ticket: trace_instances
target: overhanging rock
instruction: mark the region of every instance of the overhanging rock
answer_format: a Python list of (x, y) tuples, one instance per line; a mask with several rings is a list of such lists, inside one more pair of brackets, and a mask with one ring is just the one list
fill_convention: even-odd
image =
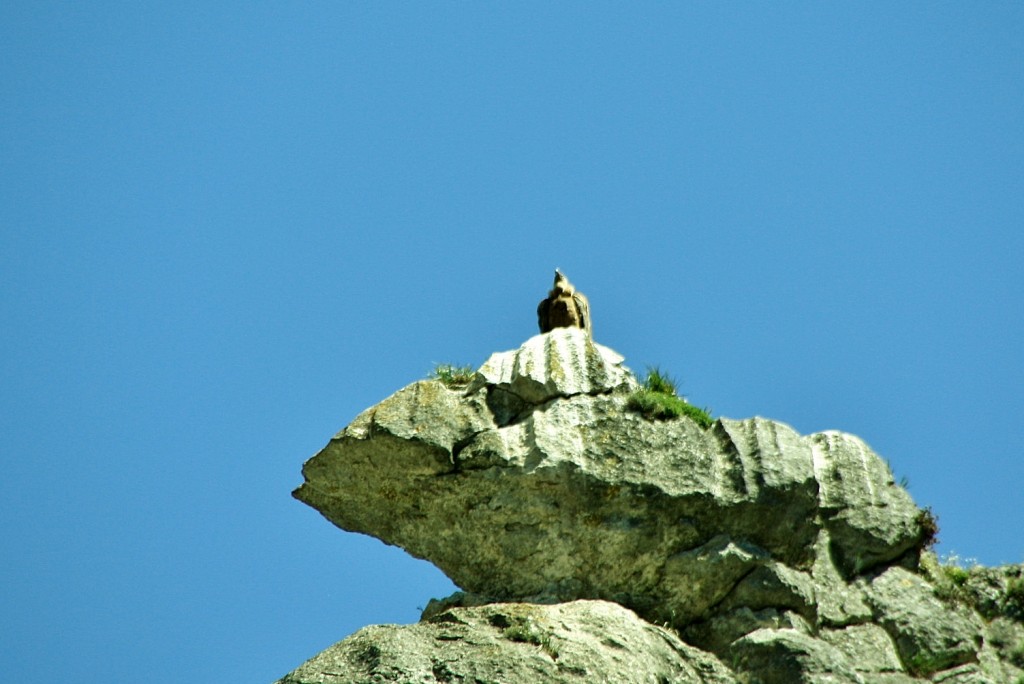
[(520, 349), (493, 355), (465, 387), (451, 388), (436, 380), (415, 382), (360, 415), (302, 468), (306, 481), (294, 494), (343, 529), (369, 534), (434, 563), (465, 591), (430, 603), (416, 625), (368, 627), (319, 655), (280, 682), (529, 681), (839, 682), (996, 684), (1024, 678), (1017, 653), (1024, 636), (1024, 570), (1016, 566), (949, 573), (921, 549), (927, 540), (920, 512), (879, 457), (859, 438), (835, 431), (804, 436), (776, 421), (718, 419), (706, 430), (686, 417), (653, 423), (626, 408), (638, 385), (619, 355), (575, 329), (560, 328), (528, 340)]
[(466, 389), (450, 389), (435, 379), (414, 383), (363, 413), (303, 467), (305, 482), (294, 494), (342, 529), (369, 534), (434, 563), (464, 590), (506, 601), (534, 597), (612, 600), (637, 611), (643, 618), (680, 627), (711, 617), (734, 590), (752, 591), (745, 577), (761, 566), (812, 593), (821, 574), (811, 572), (821, 535), (828, 534), (831, 558), (847, 580), (900, 557), (919, 542), (918, 510), (904, 490), (894, 484), (887, 465), (857, 438), (837, 432), (803, 437), (784, 424), (759, 418), (740, 421), (721, 419), (706, 431), (687, 418), (652, 423), (625, 407), (637, 384), (617, 353), (594, 343), (579, 329), (560, 329), (529, 339), (519, 350), (493, 355)]

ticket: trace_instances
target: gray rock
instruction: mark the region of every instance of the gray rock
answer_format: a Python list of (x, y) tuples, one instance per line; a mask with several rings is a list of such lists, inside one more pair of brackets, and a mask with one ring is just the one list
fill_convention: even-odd
[(914, 678), (904, 673), (863, 673), (861, 676), (865, 684), (920, 684), (923, 680)]
[(639, 386), (631, 372), (621, 364), (625, 359), (615, 351), (593, 342), (584, 330), (577, 328), (556, 328), (550, 332), (532, 337), (516, 350), (493, 354), (478, 371), (469, 389), (470, 393), (484, 387), (514, 394), (527, 405), (538, 405), (558, 397), (567, 397), (580, 394), (597, 394), (622, 389), (631, 390)]
[(815, 558), (811, 572), (815, 590), (817, 615), (822, 625), (833, 627), (839, 627), (866, 622), (872, 619), (872, 610), (867, 602), (864, 590), (859, 583), (847, 583), (833, 563), (831, 546), (828, 529), (823, 529), (815, 543)]
[(726, 658), (730, 655), (732, 646), (735, 641), (759, 629), (792, 629), (810, 635), (813, 630), (809, 623), (797, 613), (767, 608), (755, 611), (748, 607), (742, 607), (731, 610), (717, 612), (709, 619), (689, 625), (682, 633), (686, 641), (698, 647)]
[(736, 641), (732, 648), (734, 668), (746, 676), (749, 684), (832, 684), (844, 683), (863, 684), (864, 680), (856, 670), (853, 663), (838, 649), (825, 642), (793, 629), (759, 629)]
[(814, 587), (812, 578), (806, 573), (795, 570), (777, 562), (769, 562), (757, 567), (743, 578), (719, 607), (722, 611), (741, 606), (756, 610), (772, 607), (790, 609), (814, 621), (816, 616)]
[(892, 637), (904, 666), (909, 672), (919, 675), (927, 675), (956, 666), (976, 661), (982, 640), (980, 619), (943, 603), (936, 598), (932, 587), (919, 576), (899, 567), (892, 567), (872, 581), (867, 591), (867, 597), (875, 612), (875, 619)]
[[(836, 432), (802, 436), (787, 425), (766, 419), (718, 420), (706, 430), (687, 417), (652, 422), (626, 408), (637, 383), (617, 353), (593, 342), (582, 329), (559, 328), (528, 340), (520, 349), (493, 355), (462, 390), (434, 380), (413, 383), (361, 414), (303, 467), (305, 481), (293, 494), (343, 530), (369, 534), (436, 564), (464, 591), (429, 604), (419, 625), (367, 628), (318, 656), (281, 682), (406, 681), (650, 681), (734, 681), (713, 653), (734, 667), (743, 682), (854, 682), (904, 684), (924, 676), (956, 683), (1014, 681), (1024, 606), (1020, 567), (974, 572), (957, 586), (921, 548), (923, 541), (918, 509), (879, 457), (856, 437)], [(694, 646), (687, 646), (656, 624), (675, 628)], [(932, 584), (915, 573), (919, 559)], [(985, 628), (974, 608), (992, 620)]]
[(883, 628), (873, 624), (862, 624), (835, 630), (827, 629), (820, 632), (819, 637), (840, 651), (858, 672), (864, 675), (887, 674), (903, 674), (904, 670), (892, 640)]
[(1004, 617), (997, 617), (985, 626), (985, 642), (979, 654), (979, 663), (985, 673), (997, 682), (1024, 682), (1024, 622)]
[(820, 510), (829, 529), (833, 556), (838, 567), (848, 576), (854, 576), (882, 563), (895, 559), (921, 542), (921, 531), (918, 522), (919, 511), (906, 491), (895, 484), (889, 467), (861, 440), (853, 435), (831, 431), (812, 435), (808, 438), (814, 455), (815, 475), (820, 487)]
[[(448, 389), (436, 380), (415, 383), (362, 414), (304, 467), (305, 482), (294, 494), (343, 529), (370, 534), (435, 563), (466, 591), (507, 599), (548, 594), (563, 599), (600, 598), (618, 601), (654, 621), (681, 625), (700, 618), (754, 566), (772, 561), (792, 567), (811, 566), (820, 528), (819, 501), (823, 496), (832, 521), (843, 519), (844, 543), (857, 544), (843, 558), (883, 559), (905, 551), (909, 510), (889, 504), (882, 494), (890, 479), (882, 461), (851, 437), (803, 438), (786, 425), (758, 418), (743, 421), (721, 420), (709, 431), (686, 418), (652, 423), (625, 409), (628, 394), (637, 386), (617, 354), (592, 342), (582, 330), (565, 328), (531, 338), (520, 350), (493, 355), (464, 393)], [(857, 514), (843, 509), (843, 492), (850, 492), (849, 508), (889, 506), (891, 529), (870, 513)], [(828, 473), (829, 488), (818, 487), (817, 472)], [(842, 488), (839, 480), (862, 484)]]
[[(462, 591), (458, 591), (443, 599), (431, 598), (421, 613), (421, 621), (430, 621), (445, 612), (455, 608), (466, 608), (477, 607), (501, 602), (500, 599)], [(544, 604), (551, 604), (559, 602), (552, 598), (538, 596), (523, 603)]]
[(999, 684), (984, 673), (979, 665), (975, 664), (966, 664), (940, 672), (935, 673), (930, 677), (930, 681), (938, 683), (951, 684)]
[(662, 583), (666, 591), (666, 599), (676, 612), (671, 617), (674, 624), (686, 623), (707, 613), (708, 609), (717, 603), (760, 563), (768, 562), (768, 553), (751, 545), (738, 544), (725, 535), (719, 535), (697, 549), (676, 553), (664, 562)]
[(474, 608), (456, 608), (441, 613), (429, 621), (405, 626), (390, 625), (367, 627), (331, 647), (279, 680), (277, 684), (353, 684), (399, 682), (477, 682), (481, 684), (516, 684), (520, 682), (621, 682), (626, 683), (735, 684), (735, 676), (717, 659), (682, 642), (671, 631), (645, 623), (633, 613), (611, 602), (580, 601), (558, 605), (495, 604)]

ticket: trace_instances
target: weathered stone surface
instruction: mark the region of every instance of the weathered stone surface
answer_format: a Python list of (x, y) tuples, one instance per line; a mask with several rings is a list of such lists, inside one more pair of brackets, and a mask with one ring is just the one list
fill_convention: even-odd
[[(711, 430), (703, 430), (687, 418), (653, 423), (625, 409), (626, 398), (636, 385), (617, 354), (592, 342), (582, 330), (565, 328), (532, 338), (518, 350), (492, 356), (465, 392), (452, 391), (436, 381), (418, 382), (364, 413), (304, 467), (306, 482), (295, 494), (344, 529), (368, 533), (434, 562), (465, 590), (506, 599), (549, 594), (563, 599), (600, 598), (615, 600), (652, 619), (680, 625), (700, 617), (756, 565), (772, 562), (798, 567), (810, 567), (820, 526), (838, 521), (852, 547), (843, 557), (876, 559), (904, 552), (914, 514), (880, 495), (891, 479), (883, 463), (856, 440), (804, 438), (787, 426), (763, 419), (718, 421)], [(843, 494), (852, 491), (849, 507), (888, 507), (892, 525), (887, 527), (869, 513), (855, 514), (843, 508)], [(827, 521), (818, 517), (821, 496), (830, 515)], [(830, 484), (823, 490), (815, 476), (826, 472)], [(870, 520), (859, 528), (848, 521)]]
[(913, 674), (927, 675), (976, 660), (982, 641), (980, 620), (939, 601), (930, 585), (919, 576), (899, 567), (892, 567), (872, 581), (867, 591), (867, 599), (874, 609), (876, 620), (892, 637), (905, 668)]
[(840, 651), (861, 675), (888, 674), (903, 674), (904, 670), (892, 640), (884, 629), (874, 624), (862, 624), (835, 630), (827, 629), (820, 632), (819, 637)]
[(450, 609), (425, 622), (404, 626), (391, 625), (368, 627), (329, 648), (280, 680), (277, 684), (353, 684), (399, 682), (475, 682), (481, 684), (508, 684), (522, 682), (636, 682), (694, 684), (732, 684), (738, 681), (726, 667), (714, 657), (684, 643), (670, 631), (644, 622), (633, 613), (611, 602), (579, 601), (557, 605), (495, 604), (480, 607)]
[(678, 553), (667, 559), (664, 565), (664, 584), (668, 601), (677, 612), (671, 618), (674, 624), (685, 623), (705, 614), (710, 607), (717, 603), (736, 586), (739, 581), (760, 563), (767, 562), (768, 554), (762, 550), (749, 545), (738, 544), (722, 534), (698, 548)]
[(759, 629), (793, 629), (809, 635), (813, 630), (809, 623), (799, 614), (789, 611), (780, 611), (773, 608), (767, 608), (755, 611), (748, 607), (741, 607), (726, 611), (718, 611), (709, 619), (689, 625), (682, 633), (687, 642), (721, 656), (727, 656), (733, 643), (737, 640)]
[(979, 655), (979, 664), (998, 682), (1024, 682), (1024, 622), (1002, 616), (998, 616), (985, 626), (985, 643)]
[(770, 607), (791, 609), (812, 620), (815, 620), (815, 599), (813, 581), (807, 573), (795, 570), (777, 562), (769, 562), (756, 568), (742, 579), (719, 607), (722, 611), (741, 606), (756, 610)]
[[(294, 494), (342, 529), (370, 534), (437, 564), (464, 592), (429, 604), (418, 626), (368, 628), (322, 654), (282, 682), (406, 681), (627, 681), (733, 681), (720, 662), (726, 662), (743, 682), (853, 682), (905, 684), (923, 677), (957, 683), (1013, 681), (1024, 673), (1014, 664), (1024, 646), (1024, 591), (1019, 566), (957, 574), (941, 569), (931, 553), (922, 555), (919, 512), (906, 492), (894, 483), (888, 466), (858, 438), (833, 431), (803, 437), (786, 425), (762, 418), (717, 421), (706, 430), (688, 418), (652, 422), (627, 409), (628, 397), (639, 387), (618, 354), (595, 343), (579, 328), (559, 328), (530, 339), (518, 350), (493, 355), (464, 389), (450, 389), (437, 380), (414, 383), (361, 414), (303, 467), (305, 482)], [(598, 612), (625, 636), (595, 626)], [(685, 646), (654, 623), (674, 627), (691, 646)], [(984, 627), (975, 609), (991, 621)]]
[(585, 331), (578, 328), (557, 328), (548, 333), (537, 335), (528, 340), (517, 350), (493, 354), (478, 371), (470, 388), (470, 394), (486, 386), (492, 392), (506, 392), (515, 395), (526, 405), (537, 405), (558, 397), (609, 392), (619, 389), (633, 390), (638, 385), (631, 372), (622, 365), (624, 358), (613, 350), (593, 342)]
[(872, 609), (867, 603), (864, 589), (859, 583), (847, 583), (835, 566), (832, 560), (832, 547), (827, 529), (823, 529), (815, 543), (815, 558), (811, 572), (814, 583), (817, 615), (822, 625), (833, 627), (839, 627), (866, 622), (872, 619)]
[(833, 554), (838, 566), (848, 576), (859, 574), (883, 562), (894, 560), (919, 542), (921, 533), (917, 518), (919, 512), (906, 490), (896, 485), (888, 465), (855, 436), (833, 431), (812, 435), (808, 438), (814, 455), (815, 476), (820, 488), (820, 508), (830, 532)]
[(933, 674), (930, 678), (931, 682), (950, 684), (997, 684), (997, 682), (984, 673), (979, 665), (975, 664), (966, 664), (940, 672)]
[(864, 673), (860, 675), (865, 684), (918, 684), (926, 680), (917, 679), (903, 673)]
[(830, 684), (847, 683), (862, 684), (863, 680), (847, 657), (838, 649), (825, 642), (793, 629), (759, 629), (734, 642), (732, 652), (736, 669), (747, 675), (751, 684)]

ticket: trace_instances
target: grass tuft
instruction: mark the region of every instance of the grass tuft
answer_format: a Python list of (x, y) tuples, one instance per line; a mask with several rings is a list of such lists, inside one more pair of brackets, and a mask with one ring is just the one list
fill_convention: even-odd
[(450, 388), (460, 387), (468, 384), (473, 378), (475, 371), (471, 366), (457, 366), (450, 364), (438, 364), (431, 373), (430, 378), (438, 380)]
[(689, 417), (701, 427), (707, 429), (713, 422), (709, 408), (700, 408), (689, 403), (677, 394), (677, 381), (656, 367), (650, 367), (640, 389), (630, 396), (626, 406), (651, 420), (667, 420), (683, 416)]
[(673, 377), (662, 371), (656, 366), (648, 367), (648, 372), (643, 384), (646, 389), (652, 392), (673, 396), (678, 396), (677, 383)]
[(538, 646), (553, 659), (557, 659), (559, 654), (557, 649), (553, 643), (550, 634), (536, 623), (532, 617), (515, 616), (513, 623), (502, 632), (503, 636), (511, 641), (530, 644)]

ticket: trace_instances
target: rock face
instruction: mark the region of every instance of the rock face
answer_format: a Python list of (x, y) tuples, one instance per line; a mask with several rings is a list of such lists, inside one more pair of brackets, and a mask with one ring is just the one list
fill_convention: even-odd
[(714, 657), (684, 643), (670, 631), (644, 622), (633, 613), (611, 602), (578, 601), (554, 605), (496, 604), (443, 612), (435, 617), (407, 627), (371, 626), (326, 650), (281, 680), (281, 684), (320, 682), (566, 682), (622, 682), (735, 683), (732, 673)]
[(465, 387), (448, 387), (436, 380), (416, 382), (364, 412), (303, 467), (305, 482), (294, 494), (344, 530), (369, 534), (438, 565), (464, 592), (430, 605), (418, 626), (367, 628), (310, 661), (281, 682), (445, 681), (902, 682), (927, 677), (953, 682), (1010, 681), (1021, 672), (999, 651), (985, 648), (986, 624), (975, 612), (939, 601), (933, 586), (915, 572), (926, 535), (920, 512), (880, 458), (855, 436), (832, 431), (803, 437), (784, 424), (764, 419), (718, 420), (707, 430), (686, 417), (654, 423), (627, 409), (627, 399), (639, 387), (620, 356), (577, 328), (558, 328), (530, 339), (518, 350), (493, 355)]

